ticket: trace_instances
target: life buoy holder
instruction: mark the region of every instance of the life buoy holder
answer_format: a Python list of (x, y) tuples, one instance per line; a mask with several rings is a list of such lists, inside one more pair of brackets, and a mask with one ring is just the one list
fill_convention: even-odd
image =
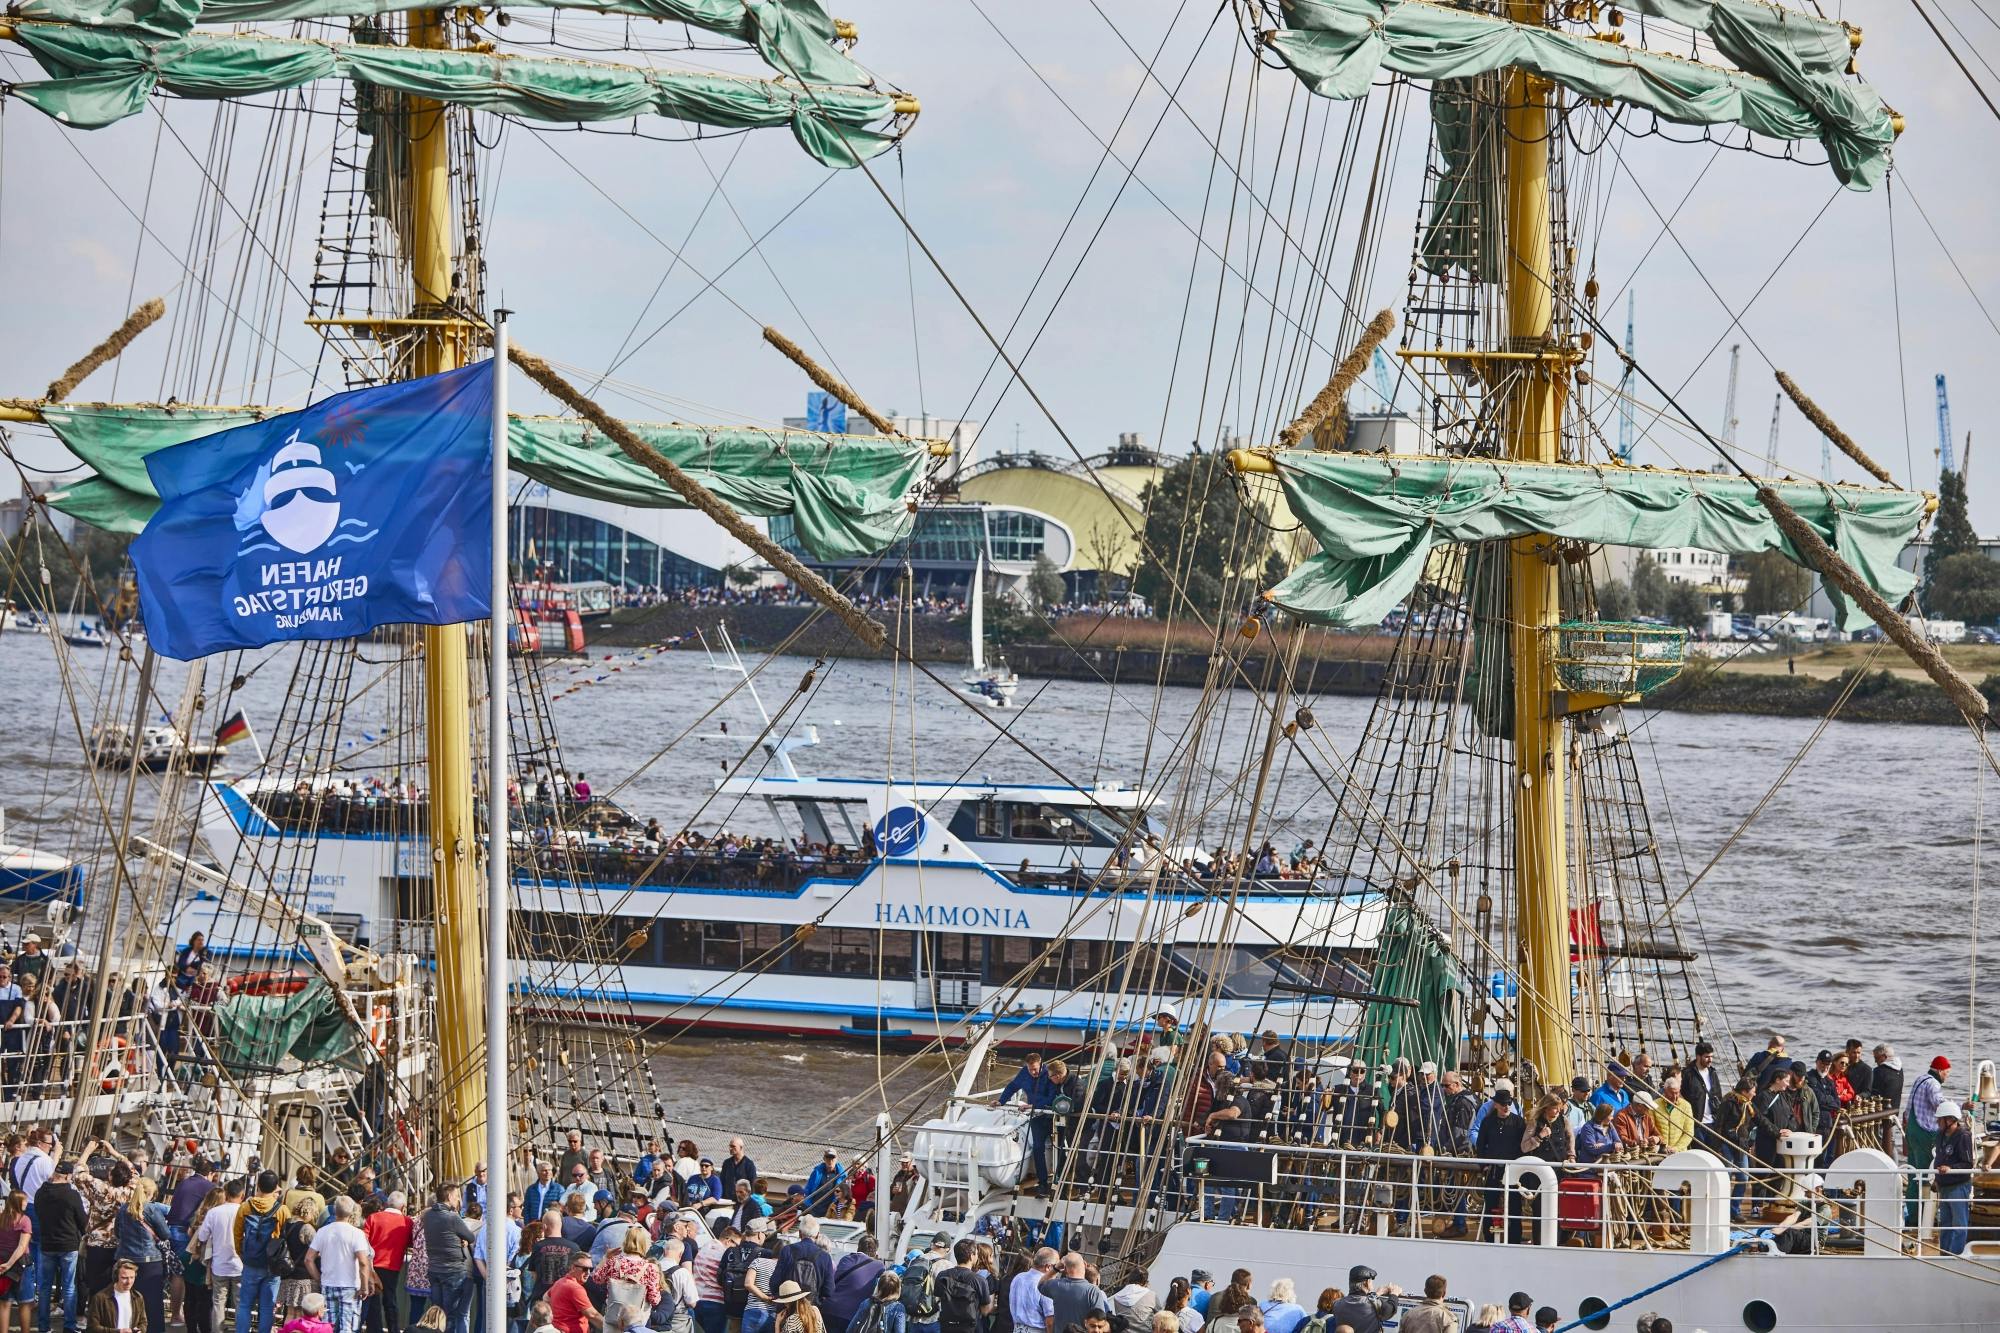
[(379, 1003), (373, 1007), (368, 1027), (368, 1038), (373, 1049), (379, 1054), (386, 1053), (392, 1016), (388, 1005)]
[(286, 996), (298, 994), (306, 987), (310, 978), (301, 973), (288, 971), (284, 972), (265, 971), (231, 976), (224, 986), (227, 993), (257, 996)]
[(126, 1075), (139, 1073), (137, 1051), (122, 1037), (113, 1035), (101, 1042), (92, 1054), (92, 1065), (101, 1069), (100, 1090), (109, 1093), (119, 1092)]

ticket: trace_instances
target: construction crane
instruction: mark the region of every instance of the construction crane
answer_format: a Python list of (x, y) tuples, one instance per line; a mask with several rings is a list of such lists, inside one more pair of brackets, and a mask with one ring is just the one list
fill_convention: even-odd
[(1624, 368), (1618, 384), (1619, 405), (1618, 456), (1622, 462), (1630, 463), (1635, 443), (1634, 414), (1631, 393), (1634, 374), (1633, 363), (1635, 331), (1635, 292), (1628, 291), (1627, 320), (1623, 346)]
[(1379, 345), (1374, 350), (1372, 358), (1372, 369), (1378, 395), (1381, 401), (1381, 408), (1385, 413), (1393, 412), (1395, 396), (1395, 378), (1388, 358)]
[(1765, 459), (1765, 475), (1773, 477), (1778, 475), (1777, 456), (1780, 432), (1781, 410), (1783, 396), (1780, 392), (1774, 396), (1774, 405), (1770, 426)]
[(1953, 435), (1947, 391), (1946, 376), (1940, 372), (1935, 378), (1938, 443), (1938, 463), (1941, 474), (1954, 471)]
[(1733, 457), (1739, 423), (1737, 407), (1741, 344), (1731, 344), (1730, 359), (1725, 405), (1723, 440), (1725, 446)]

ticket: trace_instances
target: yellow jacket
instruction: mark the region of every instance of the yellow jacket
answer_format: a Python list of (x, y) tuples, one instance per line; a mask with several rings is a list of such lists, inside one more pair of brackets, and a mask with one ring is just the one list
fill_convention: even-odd
[(1695, 1124), (1690, 1104), (1684, 1098), (1673, 1102), (1663, 1097), (1656, 1100), (1652, 1108), (1655, 1123), (1663, 1141), (1670, 1152), (1677, 1152), (1688, 1148), (1694, 1136)]

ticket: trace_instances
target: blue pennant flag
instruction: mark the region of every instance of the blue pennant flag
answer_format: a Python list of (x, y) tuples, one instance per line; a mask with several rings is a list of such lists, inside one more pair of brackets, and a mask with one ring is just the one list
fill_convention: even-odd
[(145, 460), (162, 505), (131, 547), (148, 641), (163, 655), (180, 660), (287, 640), (348, 638), (391, 623), (448, 624), (486, 618), (490, 615), (493, 362), (489, 361), (444, 374), (341, 394), (301, 411), (160, 450)]

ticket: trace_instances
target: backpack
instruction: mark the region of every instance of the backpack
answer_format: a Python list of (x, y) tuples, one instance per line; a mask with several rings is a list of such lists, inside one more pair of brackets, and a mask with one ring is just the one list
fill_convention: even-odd
[[(822, 1303), (821, 1272), (815, 1259), (809, 1255), (802, 1259), (795, 1257), (790, 1279), (798, 1285), (806, 1298), (817, 1307)], [(814, 1242), (800, 1241), (795, 1244), (814, 1244)]]
[(974, 1271), (963, 1267), (954, 1267), (943, 1271), (934, 1281), (939, 1308), (939, 1323), (957, 1329), (976, 1329), (980, 1327), (983, 1301), (981, 1286)]
[(645, 1320), (646, 1327), (659, 1333), (671, 1328), (679, 1312), (679, 1308), (673, 1289), (670, 1275), (662, 1273), (660, 1302), (652, 1308)]
[(884, 1322), (885, 1303), (871, 1297), (864, 1308), (864, 1313), (855, 1333), (881, 1333)]
[(297, 1279), (310, 1276), (304, 1262), (310, 1242), (305, 1235), (309, 1225), (300, 1219), (289, 1219), (282, 1228), (275, 1231), (267, 1243), (266, 1254), (269, 1270), (280, 1277)]
[(246, 1263), (273, 1271), (272, 1245), (276, 1230), (275, 1224), (276, 1212), (275, 1208), (259, 1213), (250, 1213), (245, 1217), (241, 1254)]
[(727, 1250), (720, 1261), (719, 1278), (726, 1292), (732, 1295), (747, 1293), (747, 1281), (752, 1263), (763, 1254), (761, 1246), (743, 1241)]
[(907, 1265), (903, 1274), (900, 1300), (912, 1323), (930, 1323), (938, 1321), (939, 1306), (932, 1277), (930, 1262), (924, 1258), (918, 1258)]

